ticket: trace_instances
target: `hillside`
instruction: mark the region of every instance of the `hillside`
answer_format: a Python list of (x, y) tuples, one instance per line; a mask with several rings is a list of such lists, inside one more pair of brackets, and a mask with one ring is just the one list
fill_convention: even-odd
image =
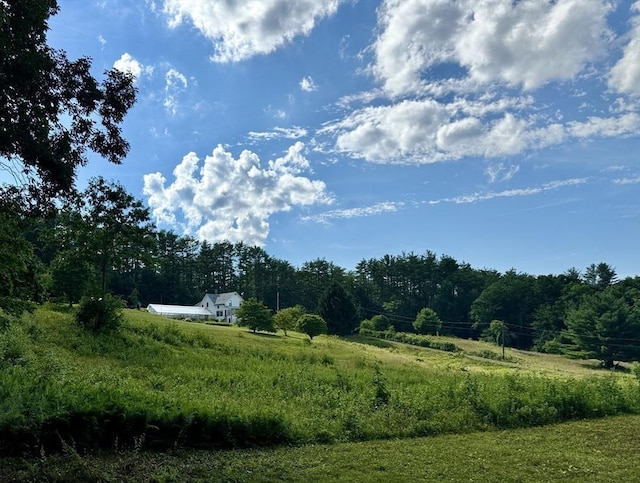
[(80, 330), (65, 309), (50, 307), (38, 310), (33, 317), (14, 323), (2, 333), (2, 372), (0, 376), (0, 447), (3, 453), (55, 452), (70, 444), (79, 449), (167, 449), (181, 447), (226, 448), (267, 445), (325, 443), (411, 437), (541, 425), (573, 419), (640, 412), (640, 394), (633, 376), (592, 370), (580, 362), (509, 351), (509, 365), (468, 355), (496, 348), (474, 344), (476, 351), (449, 353), (370, 339), (345, 340), (333, 337), (318, 337), (311, 342), (301, 334), (279, 335), (252, 334), (245, 329), (172, 321), (140, 311), (126, 311), (126, 322), (119, 333), (95, 335)]

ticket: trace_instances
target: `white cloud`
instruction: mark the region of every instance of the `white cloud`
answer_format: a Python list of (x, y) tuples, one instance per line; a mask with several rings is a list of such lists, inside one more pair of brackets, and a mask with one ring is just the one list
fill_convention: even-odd
[(330, 220), (337, 219), (350, 219), (371, 216), (387, 213), (397, 212), (405, 204), (401, 202), (381, 202), (370, 206), (355, 208), (334, 210), (311, 216), (305, 216), (300, 218), (304, 221), (323, 223), (329, 223)]
[(569, 132), (574, 136), (580, 138), (585, 138), (597, 136), (611, 137), (624, 136), (636, 134), (640, 131), (640, 115), (633, 113), (628, 113), (617, 117), (610, 117), (606, 118), (598, 117), (590, 117), (586, 122), (570, 122), (568, 125)]
[(605, 17), (612, 8), (608, 1), (560, 0), (551, 3), (547, 0), (530, 0), (519, 2), (510, 2), (491, 0), (462, 0), (455, 2), (444, 0), (386, 0), (379, 11), (379, 22), (382, 33), (374, 44), (375, 61), (370, 69), (392, 96), (420, 92), (430, 83), (422, 78), (427, 70), (440, 64), (449, 63), (458, 67), (458, 78), (465, 77), (484, 84), (498, 82), (533, 90), (552, 80), (570, 80), (580, 73), (590, 61), (597, 59), (603, 52), (603, 40), (610, 36)]
[(102, 35), (98, 35), (97, 39), (100, 44), (104, 47), (107, 43), (107, 41)]
[[(559, 143), (567, 138), (564, 127), (555, 123), (544, 126), (537, 126), (535, 120), (518, 117), (502, 109), (516, 102), (480, 103), (460, 100), (447, 104), (430, 99), (420, 100), (406, 100), (389, 106), (369, 107), (354, 111), (343, 119), (325, 125), (318, 134), (333, 134), (336, 138), (335, 149), (353, 157), (379, 163), (429, 163), (471, 156), (496, 157), (516, 154), (531, 148), (538, 148)], [(476, 117), (467, 113), (479, 114), (482, 118)]]
[(303, 78), (300, 82), (300, 87), (302, 91), (309, 92), (317, 91), (317, 86), (314, 82), (312, 78), (309, 76)]
[[(157, 221), (195, 234), (199, 239), (214, 242), (224, 240), (235, 242), (242, 241), (251, 245), (264, 245), (269, 232), (269, 218), (276, 213), (290, 210), (297, 206), (307, 206), (332, 202), (324, 182), (298, 175), (309, 170), (309, 162), (304, 156), (304, 144), (298, 141), (280, 158), (271, 161), (263, 168), (257, 154), (245, 150), (236, 159), (221, 146), (216, 147), (211, 155), (206, 157), (202, 163), (195, 153), (188, 153), (173, 171), (174, 181), (166, 187), (167, 180), (160, 172), (144, 175), (144, 194), (148, 196), (148, 203)], [(183, 226), (179, 220), (179, 213), (184, 220)]]
[(631, 10), (639, 13), (631, 19), (634, 26), (631, 33), (630, 39), (623, 52), (622, 58), (615, 64), (610, 73), (609, 86), (621, 93), (640, 95), (640, 2), (636, 2), (631, 8)]
[(131, 73), (137, 81), (143, 73), (149, 75), (153, 73), (153, 66), (145, 66), (138, 61), (129, 53), (125, 52), (119, 59), (114, 62), (113, 67), (116, 69), (126, 73)]
[(248, 134), (249, 138), (255, 140), (269, 140), (285, 138), (286, 139), (298, 139), (307, 136), (308, 132), (306, 129), (296, 126), (290, 128), (285, 128), (275, 127), (272, 131), (262, 132), (258, 132), (250, 131)]
[(174, 116), (177, 114), (179, 103), (178, 99), (181, 93), (185, 91), (188, 86), (187, 78), (181, 73), (174, 68), (170, 68), (165, 75), (165, 96), (163, 104), (166, 110)]
[(640, 176), (636, 177), (630, 178), (621, 178), (615, 179), (612, 181), (616, 184), (624, 185), (635, 184), (639, 184), (640, 182)]
[(206, 37), (214, 42), (214, 53), (211, 59), (217, 62), (235, 62), (244, 60), (259, 54), (268, 54), (290, 42), (299, 35), (308, 35), (319, 20), (334, 14), (343, 0), (298, 0), (294, 1), (284, 0), (203, 1), (199, 0), (164, 0), (164, 13), (169, 16), (169, 25), (174, 28), (188, 20)]
[(499, 181), (507, 181), (513, 178), (518, 172), (520, 168), (516, 165), (505, 165), (505, 163), (497, 163), (486, 166), (485, 173), (489, 179), (489, 182), (492, 183)]
[(499, 192), (476, 193), (469, 195), (464, 195), (452, 198), (446, 198), (429, 201), (428, 204), (433, 205), (443, 203), (466, 204), (481, 201), (485, 201), (497, 198), (505, 198), (523, 196), (528, 196), (538, 194), (547, 191), (555, 190), (563, 187), (580, 185), (585, 183), (589, 180), (586, 178), (572, 178), (572, 179), (548, 182), (539, 187), (535, 187), (519, 189), (506, 190)]

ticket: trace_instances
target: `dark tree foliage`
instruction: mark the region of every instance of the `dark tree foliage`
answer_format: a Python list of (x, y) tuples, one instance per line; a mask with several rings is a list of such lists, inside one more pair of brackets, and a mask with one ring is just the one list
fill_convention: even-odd
[(122, 313), (123, 304), (121, 300), (108, 294), (104, 297), (84, 297), (80, 303), (76, 313), (76, 322), (82, 327), (93, 332), (108, 331), (116, 331), (121, 325), (123, 318), (123, 311)]
[[(57, 254), (50, 267), (54, 278), (53, 291), (65, 294), (75, 302), (78, 288), (72, 287), (75, 277), (79, 286), (88, 284), (93, 293), (103, 296), (107, 291), (109, 281), (113, 273), (118, 275), (114, 278), (121, 280), (140, 271), (142, 266), (150, 266), (153, 260), (151, 254), (155, 245), (154, 228), (149, 219), (148, 209), (131, 195), (118, 183), (106, 181), (102, 178), (93, 178), (84, 192), (74, 200), (69, 202), (56, 218), (56, 223), (49, 231), (49, 243), (55, 246)], [(126, 293), (118, 294), (128, 298), (135, 285), (126, 287)], [(84, 274), (78, 273), (82, 266), (85, 270)]]
[(346, 291), (343, 286), (337, 283), (333, 283), (321, 297), (318, 306), (318, 314), (326, 321), (329, 334), (340, 335), (349, 335), (354, 331), (358, 324), (356, 309), (351, 297)]
[(637, 361), (640, 357), (640, 308), (638, 304), (640, 293), (633, 289), (629, 292), (623, 293), (615, 287), (610, 287), (585, 298), (582, 303), (568, 312), (566, 322), (568, 330), (568, 335), (582, 355), (602, 361), (605, 367), (610, 368), (614, 366), (615, 361)]
[(19, 177), (21, 172), (29, 181), (33, 195), (42, 195), (43, 199), (73, 191), (76, 168), (87, 163), (87, 149), (92, 151), (119, 165), (130, 147), (121, 134), (120, 123), (135, 101), (136, 93), (132, 76), (114, 69), (105, 72), (105, 80), (100, 83), (90, 74), (91, 60), (85, 57), (73, 61), (68, 59), (65, 52), (47, 46), (48, 19), (60, 10), (55, 0), (8, 0), (0, 2), (0, 158), (0, 166)]
[(41, 277), (42, 263), (35, 254), (33, 246), (26, 238), (25, 234), (30, 224), (29, 213), (19, 192), (10, 188), (2, 188), (0, 192), (0, 310), (19, 316), (24, 311), (32, 308), (30, 302), (40, 302), (44, 296), (44, 289)]
[(535, 277), (510, 270), (497, 280), (489, 285), (472, 304), (470, 313), (476, 329), (483, 331), (489, 327), (492, 320), (502, 320), (510, 329), (514, 335), (513, 346), (525, 349), (533, 346), (533, 337), (531, 325), (534, 311), (538, 305), (535, 296)]

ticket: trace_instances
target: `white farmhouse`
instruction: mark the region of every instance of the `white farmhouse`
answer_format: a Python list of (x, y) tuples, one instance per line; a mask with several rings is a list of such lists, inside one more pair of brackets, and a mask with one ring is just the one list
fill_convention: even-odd
[(243, 297), (236, 292), (227, 292), (229, 293), (215, 294), (206, 293), (199, 303), (193, 306), (189, 306), (158, 304), (149, 304), (147, 308), (149, 313), (160, 315), (171, 318), (183, 319), (188, 318), (198, 320), (215, 320), (220, 322), (233, 323), (237, 321), (235, 312), (243, 301)]

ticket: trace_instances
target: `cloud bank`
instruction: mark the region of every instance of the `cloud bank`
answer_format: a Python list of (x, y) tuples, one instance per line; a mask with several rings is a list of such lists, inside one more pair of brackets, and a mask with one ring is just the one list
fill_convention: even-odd
[[(385, 0), (378, 11), (379, 34), (371, 46), (372, 58), (368, 70), (381, 87), (344, 98), (337, 104), (348, 112), (342, 117), (326, 124), (318, 133), (333, 136), (333, 152), (378, 163), (430, 163), (467, 157), (498, 158), (587, 138), (640, 135), (640, 119), (634, 99), (640, 92), (640, 2), (635, 2), (630, 8), (629, 33), (616, 39), (606, 23), (615, 5), (605, 0), (586, 2), (579, 0), (508, 2), (493, 0)], [(592, 98), (592, 112), (572, 113), (573, 119), (565, 118), (564, 111), (585, 109), (590, 104), (570, 107), (572, 83), (591, 83), (589, 92), (581, 91)], [(554, 105), (544, 101), (546, 89), (566, 90), (565, 105)], [(614, 99), (606, 100), (611, 91), (626, 96)], [(361, 102), (364, 106), (351, 110), (351, 102)], [(618, 60), (614, 44), (620, 46)]]

